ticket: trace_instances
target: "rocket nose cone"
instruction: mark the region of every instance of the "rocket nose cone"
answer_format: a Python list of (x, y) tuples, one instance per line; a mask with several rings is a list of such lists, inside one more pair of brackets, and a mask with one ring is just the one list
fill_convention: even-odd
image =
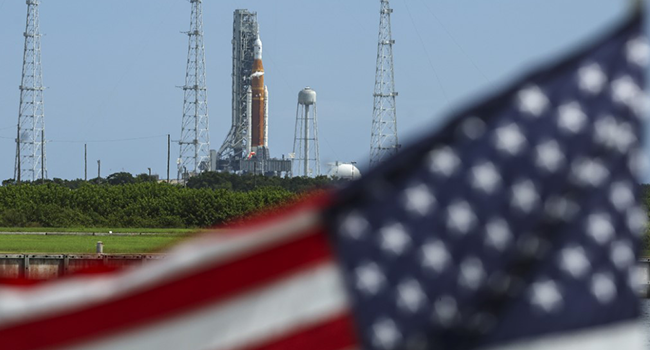
[(260, 37), (258, 36), (255, 41), (254, 46), (254, 58), (257, 59), (261, 59), (262, 57), (262, 43)]

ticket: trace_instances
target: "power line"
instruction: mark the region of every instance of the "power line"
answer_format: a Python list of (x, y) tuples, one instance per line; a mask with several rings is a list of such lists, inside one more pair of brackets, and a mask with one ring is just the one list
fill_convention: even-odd
[(439, 18), (430, 8), (427, 4), (426, 1), (422, 1), (423, 4), (438, 23), (440, 26), (459, 49), (463, 55), (467, 58), (477, 71), (485, 80), (486, 82), (490, 83), (490, 80), (478, 66), (471, 58), (464, 49), (454, 37), (451, 33)]
[[(160, 135), (149, 136), (137, 137), (126, 138), (112, 139), (102, 139), (96, 140), (98, 139), (82, 140), (45, 140), (46, 143), (103, 143), (116, 142), (133, 141), (158, 138), (166, 137), (168, 134), (162, 134)], [(0, 136), (0, 140), (1, 139), (15, 140), (15, 137)]]
[(423, 40), (412, 16), (409, 8), (407, 4), (407, 1), (403, 1), (404, 4), (412, 24), (419, 39), (422, 48), (427, 58), (429, 65), (432, 70), (437, 83), (442, 93), (445, 100), (449, 103), (449, 99), (445, 90), (441, 82), (441, 80), (433, 64), (430, 56), (427, 50)]
[(156, 138), (167, 137), (167, 134), (163, 134), (159, 135), (139, 137), (126, 138), (114, 139), (92, 140), (47, 140), (47, 142), (52, 143), (100, 143), (115, 142), (132, 141), (150, 139)]

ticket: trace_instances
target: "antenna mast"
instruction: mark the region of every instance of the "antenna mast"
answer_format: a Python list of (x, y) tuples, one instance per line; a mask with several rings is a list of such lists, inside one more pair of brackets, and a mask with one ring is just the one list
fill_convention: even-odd
[(22, 75), (20, 88), (20, 103), (17, 130), (14, 176), (17, 182), (28, 180), (34, 181), (47, 178), (45, 151), (43, 89), (41, 59), (41, 51), (39, 21), (38, 0), (27, 0), (27, 17), (26, 24)]
[(395, 90), (393, 64), (393, 54), (392, 47), (395, 42), (392, 38), (390, 20), (390, 15), (394, 10), (390, 8), (389, 0), (381, 0), (380, 20), (374, 94), (374, 101), (370, 151), (370, 165), (372, 168), (397, 152), (399, 147), (397, 135), (396, 108), (395, 100), (398, 94)]
[(185, 83), (183, 87), (184, 95), (183, 113), (178, 164), (178, 178), (184, 178), (197, 174), (208, 169), (209, 163), (209, 123), (207, 101), (207, 94), (205, 66), (205, 53), (203, 39), (202, 0), (189, 0), (192, 6), (191, 13), (190, 30), (185, 33), (189, 36), (188, 55)]

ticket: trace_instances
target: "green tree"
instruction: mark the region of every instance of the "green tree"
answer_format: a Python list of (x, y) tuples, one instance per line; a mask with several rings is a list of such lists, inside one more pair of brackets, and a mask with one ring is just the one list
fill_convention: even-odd
[(122, 185), (135, 183), (135, 179), (134, 178), (130, 173), (126, 172), (118, 172), (110, 175), (106, 178), (107, 182), (111, 185)]

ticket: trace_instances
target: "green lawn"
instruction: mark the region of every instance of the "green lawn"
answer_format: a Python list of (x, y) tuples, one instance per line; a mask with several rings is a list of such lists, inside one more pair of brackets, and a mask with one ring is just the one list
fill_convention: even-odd
[(63, 232), (104, 233), (111, 231), (114, 233), (158, 233), (163, 234), (172, 233), (176, 234), (197, 232), (199, 229), (166, 228), (98, 228), (90, 227), (92, 228), (84, 227), (62, 228), (42, 227), (0, 227), (0, 232)]
[(133, 254), (159, 252), (179, 241), (187, 235), (183, 234), (148, 235), (144, 236), (93, 236), (71, 235), (0, 235), (0, 253), (49, 253), (64, 254), (95, 253), (96, 245), (97, 241), (102, 241), (104, 245), (104, 253), (111, 254)]

